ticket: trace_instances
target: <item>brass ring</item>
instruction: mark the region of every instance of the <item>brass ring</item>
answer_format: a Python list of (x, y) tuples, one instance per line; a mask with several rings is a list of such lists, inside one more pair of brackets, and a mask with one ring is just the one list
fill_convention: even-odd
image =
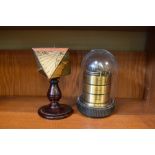
[(83, 91), (91, 94), (106, 94), (110, 92), (110, 85), (106, 85), (102, 86), (103, 85), (100, 86), (99, 84), (99, 86), (87, 84), (82, 85), (84, 86), (83, 89)]
[(83, 99), (87, 102), (95, 104), (105, 104), (109, 99), (109, 94), (101, 95), (97, 95), (85, 93), (83, 93)]
[(97, 104), (89, 103), (85, 103), (90, 107), (97, 107), (95, 108), (99, 107), (97, 108), (102, 107), (103, 107), (107, 106), (107, 102), (103, 104)]
[(84, 76), (84, 81), (87, 83), (94, 85), (106, 85), (111, 83), (111, 76), (110, 75), (102, 76), (97, 75), (99, 76), (92, 75), (86, 74)]

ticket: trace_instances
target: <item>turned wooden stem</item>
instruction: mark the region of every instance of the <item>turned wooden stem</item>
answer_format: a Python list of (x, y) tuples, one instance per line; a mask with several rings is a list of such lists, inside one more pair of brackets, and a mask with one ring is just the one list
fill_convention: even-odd
[(50, 100), (50, 104), (46, 105), (43, 106), (39, 108), (38, 113), (41, 117), (48, 119), (61, 119), (67, 117), (71, 115), (73, 111), (71, 107), (65, 104), (59, 104), (59, 100), (61, 99), (62, 95), (61, 96), (61, 91), (58, 85), (59, 79), (57, 78), (55, 78), (50, 80), (50, 84), (47, 94), (48, 99)]
[(58, 85), (59, 80), (57, 79), (59, 78), (53, 78), (55, 79), (51, 79), (50, 82), (50, 86), (47, 93), (47, 96), (50, 101), (51, 108), (59, 108), (59, 106), (60, 106), (58, 101), (60, 100), (62, 96), (61, 91)]

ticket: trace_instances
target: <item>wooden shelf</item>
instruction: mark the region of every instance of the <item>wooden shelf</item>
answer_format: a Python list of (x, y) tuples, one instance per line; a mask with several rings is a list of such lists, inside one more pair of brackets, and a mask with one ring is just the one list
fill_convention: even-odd
[(80, 114), (80, 113), (77, 109), (75, 104), (75, 100), (71, 99), (66, 99), (61, 100), (61, 102), (71, 104), (74, 110), (74, 111), (73, 115), (65, 119), (61, 120), (47, 120), (42, 118), (38, 116), (37, 111), (39, 107), (43, 105), (48, 103), (48, 100), (44, 97), (0, 97), (0, 128), (155, 128), (155, 111), (150, 112), (147, 107), (147, 105), (143, 100), (131, 99), (117, 99), (117, 106), (115, 111), (114, 114), (109, 117), (101, 119), (94, 119), (86, 117)]
[[(123, 27), (100, 27), (90, 27), (89, 29), (80, 27), (73, 28), (53, 27), (40, 28), (32, 27), (19, 29), (19, 27), (13, 28), (6, 27), (0, 29), (1, 33), (6, 37), (1, 37), (0, 66), (0, 73), (1, 77), (0, 84), (0, 128), (155, 128), (155, 85), (154, 81), (155, 77), (155, 46), (154, 42), (155, 38), (155, 29), (147, 27), (140, 28), (130, 27), (127, 28)], [(118, 72), (117, 87), (114, 88), (114, 96), (118, 97), (117, 104), (114, 114), (109, 117), (101, 119), (94, 119), (83, 116), (77, 109), (76, 104), (76, 98), (80, 93), (81, 86), (78, 82), (81, 69), (81, 62), (87, 51), (86, 49), (95, 48), (105, 48), (113, 52), (118, 62)], [(44, 47), (49, 46), (48, 41), (52, 42), (52, 38), (58, 47), (66, 45), (70, 46), (72, 72), (69, 76), (65, 77), (60, 80), (60, 87), (63, 93), (64, 98), (61, 102), (72, 105), (74, 112), (72, 116), (62, 120), (46, 120), (40, 117), (37, 113), (39, 107), (48, 103), (47, 97), (21, 97), (24, 96), (45, 96), (49, 86), (47, 79), (40, 75), (36, 70), (36, 64), (32, 52), (31, 47), (39, 46)], [(84, 41), (88, 40), (89, 45)], [(17, 97), (8, 97), (10, 96), (19, 96)]]

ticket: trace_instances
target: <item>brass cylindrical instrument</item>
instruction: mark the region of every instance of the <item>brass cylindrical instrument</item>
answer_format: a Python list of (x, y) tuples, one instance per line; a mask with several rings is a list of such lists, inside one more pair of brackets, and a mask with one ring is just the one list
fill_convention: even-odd
[(85, 102), (86, 100), (86, 104), (96, 107), (96, 106), (99, 107), (101, 106), (102, 107), (107, 103), (110, 97), (110, 92), (111, 78), (111, 74), (107, 72), (101, 73), (103, 74), (92, 72), (86, 71), (85, 75), (84, 73), (83, 88), (83, 95), (82, 97)]
[(82, 85), (81, 94), (78, 98), (77, 102), (77, 106), (80, 112), (85, 115), (91, 117), (99, 118), (100, 117), (104, 117), (110, 115), (114, 109), (115, 103), (114, 99), (112, 98), (110, 93), (114, 70), (116, 63), (114, 58), (112, 54), (109, 52), (105, 50), (101, 49), (95, 49), (86, 55), (82, 62), (82, 79), (81, 83)]

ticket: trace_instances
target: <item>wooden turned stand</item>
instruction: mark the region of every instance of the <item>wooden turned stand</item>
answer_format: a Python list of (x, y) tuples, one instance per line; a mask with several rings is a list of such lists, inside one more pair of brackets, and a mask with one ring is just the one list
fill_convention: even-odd
[(63, 104), (59, 104), (58, 102), (61, 98), (62, 97), (60, 88), (59, 88), (58, 83), (58, 81), (59, 83), (58, 78), (53, 78), (55, 79), (51, 79), (50, 84), (50, 86), (47, 93), (47, 96), (50, 101), (50, 104), (48, 105), (46, 105), (42, 107), (38, 110), (38, 114), (42, 117), (48, 119), (62, 119), (71, 115), (73, 111), (71, 107), (69, 105)]

